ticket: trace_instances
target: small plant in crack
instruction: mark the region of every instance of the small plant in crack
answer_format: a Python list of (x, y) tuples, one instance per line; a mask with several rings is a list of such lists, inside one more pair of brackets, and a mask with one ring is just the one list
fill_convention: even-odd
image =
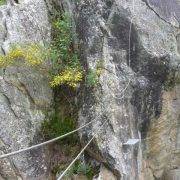
[(62, 16), (58, 17), (54, 20), (52, 24), (53, 26), (53, 39), (50, 50), (50, 56), (52, 63), (52, 73), (51, 71), (52, 77), (51, 86), (54, 87), (62, 85), (67, 85), (71, 87), (76, 88), (78, 85), (83, 79), (83, 73), (82, 66), (81, 66), (78, 53), (73, 43), (73, 36), (72, 29), (71, 20), (70, 16), (66, 13), (65, 12)]
[(0, 55), (0, 68), (2, 68), (12, 65), (20, 64), (18, 63), (24, 61), (25, 64), (31, 66), (36, 66), (41, 65), (45, 58), (45, 53), (42, 52), (46, 52), (43, 47), (37, 44), (26, 44), (28, 45), (19, 46), (21, 45), (16, 45), (12, 46), (8, 53), (5, 55)]

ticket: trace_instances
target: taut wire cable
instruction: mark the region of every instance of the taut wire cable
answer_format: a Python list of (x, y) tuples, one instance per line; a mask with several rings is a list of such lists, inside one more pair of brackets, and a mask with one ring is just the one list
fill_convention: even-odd
[(60, 136), (44, 142), (40, 143), (36, 145), (31, 146), (27, 148), (19, 149), (21, 150), (13, 151), (13, 152), (1, 155), (0, 154), (0, 159), (6, 158), (10, 156), (18, 154), (24, 152), (40, 147), (46, 145), (50, 143), (52, 143), (59, 140), (64, 138), (82, 129), (86, 127), (96, 120), (97, 119), (95, 119), (91, 121), (76, 129), (72, 131)]

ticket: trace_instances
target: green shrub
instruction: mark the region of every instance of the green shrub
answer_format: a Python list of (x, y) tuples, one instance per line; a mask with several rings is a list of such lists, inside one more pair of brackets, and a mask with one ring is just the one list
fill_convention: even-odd
[[(51, 139), (62, 135), (74, 130), (76, 128), (76, 124), (75, 120), (70, 117), (61, 117), (63, 116), (56, 114), (58, 113), (55, 113), (49, 117), (50, 120), (45, 120), (43, 124), (42, 125), (42, 132), (45, 139)], [(65, 138), (59, 141), (59, 143), (66, 144), (76, 144), (78, 141), (78, 136), (75, 134), (71, 134), (73, 135), (68, 136)]]
[(92, 167), (88, 164), (77, 162), (76, 168), (74, 168), (74, 173), (77, 174), (81, 174), (85, 175), (90, 178), (93, 177), (93, 171)]
[[(64, 13), (61, 17), (57, 17), (56, 20), (52, 23), (53, 25), (53, 39), (50, 50), (50, 57), (52, 61), (52, 73), (53, 77), (51, 82), (51, 86), (54, 87), (64, 84), (75, 88), (82, 81), (83, 73), (80, 63), (77, 50), (75, 48), (74, 50), (73, 39), (72, 28), (71, 23), (71, 19), (68, 14)], [(77, 76), (75, 75), (78, 74)]]

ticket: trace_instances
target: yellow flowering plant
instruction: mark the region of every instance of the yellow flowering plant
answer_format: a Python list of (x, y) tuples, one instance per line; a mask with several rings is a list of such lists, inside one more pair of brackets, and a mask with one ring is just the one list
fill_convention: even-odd
[(54, 87), (64, 84), (68, 85), (74, 88), (76, 88), (80, 82), (81, 82), (83, 78), (83, 74), (81, 70), (79, 69), (74, 69), (69, 67), (63, 71), (59, 74), (53, 77), (53, 79), (50, 83), (52, 87)]
[(51, 74), (52, 79), (50, 83), (51, 87), (57, 87), (62, 85), (66, 85), (71, 87), (76, 88), (78, 85), (83, 79), (83, 74), (82, 67), (80, 64), (78, 53), (73, 43), (73, 36), (74, 36), (72, 32), (71, 20), (70, 16), (66, 13), (65, 13), (60, 17), (59, 17), (52, 23), (53, 31), (53, 38), (52, 43), (50, 49), (50, 56), (52, 64), (52, 69)]
[(23, 60), (27, 65), (32, 66), (37, 66), (41, 64), (45, 58), (45, 54), (43, 53), (44, 49), (43, 47), (38, 44), (32, 43), (33, 44), (20, 45), (12, 46), (8, 53), (5, 55), (0, 55), (0, 68), (6, 67), (10, 65), (13, 65), (19, 61), (17, 60)]

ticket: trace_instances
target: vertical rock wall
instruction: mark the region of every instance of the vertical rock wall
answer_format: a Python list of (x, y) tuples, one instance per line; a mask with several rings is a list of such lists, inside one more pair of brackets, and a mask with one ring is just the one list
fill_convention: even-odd
[[(179, 162), (180, 112), (179, 76), (180, 50), (179, 12), (180, 6), (178, 0), (167, 1), (153, 0), (101, 0), (59, 1), (52, 0), (56, 4), (64, 7), (70, 13), (74, 20), (74, 26), (76, 30), (80, 48), (81, 61), (85, 68), (95, 68), (98, 64), (102, 64), (102, 72), (99, 78), (99, 85), (94, 88), (82, 88), (83, 95), (79, 99), (82, 103), (82, 107), (79, 113), (79, 126), (92, 120), (93, 124), (80, 132), (80, 136), (82, 144), (86, 143), (94, 133), (100, 132), (87, 150), (88, 154), (109, 169), (117, 179), (128, 180), (148, 180), (180, 178)], [(52, 93), (45, 75), (39, 71), (28, 67), (9, 67), (0, 71), (0, 152), (5, 153), (35, 144), (41, 140), (39, 133), (41, 124), (45, 118), (45, 113), (51, 110)], [(43, 0), (24, 0), (14, 1), (10, 0), (7, 5), (0, 7), (0, 52), (6, 54), (13, 43), (35, 42), (46, 43), (50, 41), (50, 25), (48, 21), (48, 14), (46, 4)], [(29, 152), (6, 159), (0, 161), (0, 177), (4, 179), (48, 179), (49, 173), (47, 155), (44, 148)], [(130, 146), (123, 145), (131, 138), (139, 139), (140, 143)], [(47, 1), (48, 6), (53, 2)], [(100, 176), (105, 176), (100, 172)]]
[[(85, 67), (94, 68), (99, 62), (103, 62), (103, 71), (99, 79), (99, 86), (92, 89), (84, 88), (83, 105), (79, 114), (79, 124), (81, 125), (92, 120), (95, 120), (90, 127), (81, 132), (80, 135), (83, 145), (96, 131), (100, 132), (87, 152), (97, 160), (110, 168), (118, 178), (131, 180), (140, 179), (162, 179), (169, 174), (172, 178), (173, 170), (179, 171), (179, 150), (178, 145), (180, 108), (179, 104), (180, 100), (178, 88), (179, 78), (179, 65), (180, 61), (179, 48), (179, 2), (174, 0), (172, 2), (148, 1), (136, 0), (132, 1), (124, 0), (83, 0), (74, 3), (71, 7), (74, 16), (81, 49), (81, 60)], [(139, 145), (127, 147), (123, 145), (130, 138), (140, 139)], [(173, 177), (179, 178), (176, 172)], [(106, 122), (101, 130), (101, 125)]]
[[(42, 141), (40, 134), (41, 123), (43, 122), (48, 111), (50, 111), (52, 102), (52, 91), (49, 86), (47, 76), (39, 70), (24, 66), (15, 66), (2, 69), (0, 71), (0, 153), (2, 154), (24, 148)], [(46, 4), (43, 0), (23, 0), (19, 1), (7, 1), (7, 5), (0, 6), (0, 52), (5, 55), (13, 44), (34, 43), (39, 43), (44, 44), (50, 42), (50, 24), (48, 20), (48, 14)], [(48, 162), (47, 155), (45, 149), (39, 149), (17, 155), (1, 160), (0, 161), (0, 174), (3, 179), (47, 179), (49, 175)]]

